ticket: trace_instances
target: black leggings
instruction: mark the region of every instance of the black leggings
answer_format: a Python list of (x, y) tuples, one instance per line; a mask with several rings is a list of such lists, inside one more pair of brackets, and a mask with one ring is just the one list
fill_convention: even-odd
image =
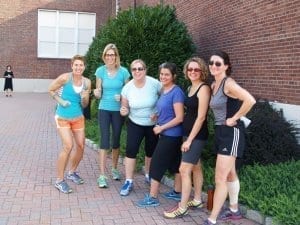
[(134, 123), (129, 119), (128, 121), (127, 128), (127, 138), (126, 153), (126, 157), (131, 158), (135, 158), (138, 153), (140, 147), (141, 141), (142, 143), (143, 138), (145, 138), (145, 153), (147, 157), (152, 157), (155, 148), (157, 143), (158, 138), (159, 137), (154, 134), (153, 129), (154, 126), (144, 126), (138, 125)]
[(172, 174), (179, 173), (179, 168), (181, 161), (181, 153), (182, 137), (175, 137), (160, 135), (158, 142), (153, 155), (152, 158), (150, 166), (150, 171), (149, 176), (150, 174), (151, 179), (153, 179), (160, 182), (162, 178), (167, 170)]

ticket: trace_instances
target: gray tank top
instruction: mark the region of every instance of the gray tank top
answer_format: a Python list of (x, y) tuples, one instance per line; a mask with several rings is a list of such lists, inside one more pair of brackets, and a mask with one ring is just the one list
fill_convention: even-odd
[(220, 86), (215, 94), (212, 94), (210, 102), (210, 108), (212, 109), (215, 119), (215, 125), (221, 125), (225, 124), (226, 119), (231, 117), (239, 110), (240, 106), (240, 101), (237, 99), (232, 98), (228, 96), (224, 93), (224, 85), (227, 78), (226, 76), (222, 81)]

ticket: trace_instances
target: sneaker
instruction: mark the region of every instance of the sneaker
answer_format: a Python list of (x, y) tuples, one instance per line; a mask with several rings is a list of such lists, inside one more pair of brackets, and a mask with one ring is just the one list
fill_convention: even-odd
[(203, 224), (204, 225), (217, 225), (217, 223), (212, 223), (210, 220), (206, 219)]
[(133, 189), (133, 185), (132, 181), (131, 184), (129, 181), (125, 181), (125, 182), (122, 187), (120, 193), (121, 196), (125, 196), (129, 195), (129, 194), (132, 190)]
[(164, 213), (164, 217), (170, 219), (180, 218), (188, 214), (188, 209), (182, 210), (184, 209), (182, 209), (178, 206), (176, 206), (176, 207), (168, 211), (165, 211)]
[(99, 188), (107, 188), (108, 187), (107, 183), (106, 179), (107, 181), (107, 177), (103, 175), (100, 175), (98, 179), (97, 180), (97, 181)]
[(57, 183), (56, 181), (55, 186), (59, 191), (61, 191), (63, 193), (68, 194), (72, 192), (72, 190), (67, 183), (63, 180), (63, 181)]
[(176, 193), (175, 190), (172, 190), (172, 191), (165, 193), (161, 194), (163, 195), (163, 197), (170, 199), (172, 199), (176, 201), (180, 201), (181, 199), (181, 193)]
[(113, 167), (111, 173), (112, 171), (112, 176), (113, 180), (120, 180), (121, 175), (120, 174), (119, 170), (114, 168)]
[(138, 207), (152, 207), (159, 206), (160, 204), (158, 199), (153, 197), (148, 194), (146, 194), (144, 199), (138, 201), (136, 204)]
[(221, 221), (231, 220), (229, 219), (236, 220), (241, 219), (242, 217), (242, 215), (239, 209), (237, 212), (233, 212), (229, 209), (231, 208), (228, 208), (223, 211), (222, 212), (219, 217), (218, 219), (223, 220)]
[(73, 172), (73, 173), (67, 175), (67, 179), (71, 180), (75, 183), (78, 184), (83, 184), (84, 182), (84, 180), (79, 176), (77, 172)]
[(190, 208), (194, 208), (194, 209), (198, 208), (202, 208), (203, 207), (203, 203), (201, 202), (197, 202), (193, 200), (195, 199), (191, 200), (187, 202), (187, 206)]

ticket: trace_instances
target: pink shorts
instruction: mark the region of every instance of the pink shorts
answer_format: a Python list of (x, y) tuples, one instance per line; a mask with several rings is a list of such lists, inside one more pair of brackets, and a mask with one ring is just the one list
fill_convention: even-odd
[(73, 119), (66, 119), (60, 118), (57, 116), (55, 116), (55, 119), (58, 130), (60, 128), (68, 128), (72, 130), (77, 130), (84, 129), (85, 123), (84, 115)]

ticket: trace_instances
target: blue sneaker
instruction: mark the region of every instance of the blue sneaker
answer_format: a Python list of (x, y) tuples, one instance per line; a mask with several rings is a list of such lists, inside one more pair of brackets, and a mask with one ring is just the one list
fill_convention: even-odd
[(67, 179), (70, 180), (72, 180), (74, 183), (79, 184), (83, 184), (84, 182), (84, 180), (79, 176), (77, 172), (73, 172), (73, 173), (67, 175)]
[(152, 207), (159, 206), (160, 204), (158, 199), (153, 197), (148, 194), (146, 194), (144, 199), (138, 201), (136, 204), (138, 207)]
[(131, 184), (129, 181), (125, 181), (125, 182), (121, 189), (120, 194), (121, 196), (125, 196), (129, 195), (129, 194), (132, 190), (133, 189), (133, 185), (132, 181)]
[(63, 180), (64, 181), (58, 182), (56, 182), (55, 185), (56, 188), (63, 193), (68, 194), (72, 192), (72, 190), (67, 183)]
[(181, 193), (176, 193), (175, 190), (172, 190), (172, 191), (165, 193), (161, 194), (164, 195), (162, 196), (168, 199), (172, 199), (176, 201), (180, 201), (181, 199)]

